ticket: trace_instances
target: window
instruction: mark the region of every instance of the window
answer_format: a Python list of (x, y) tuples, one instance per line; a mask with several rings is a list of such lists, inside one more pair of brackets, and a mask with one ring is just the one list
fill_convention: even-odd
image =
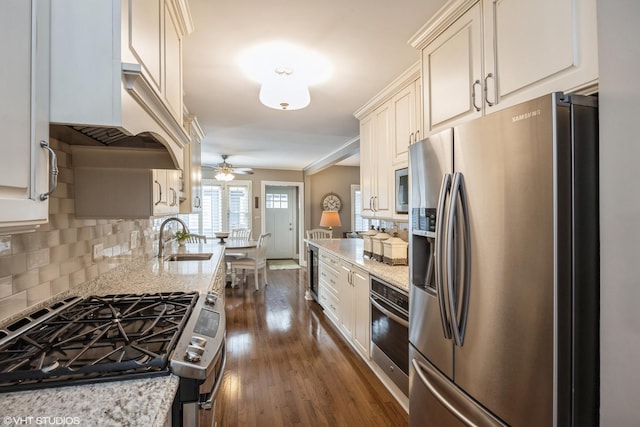
[(266, 209), (288, 209), (288, 194), (283, 194), (269, 193), (265, 195), (266, 199)]
[(237, 228), (251, 228), (251, 215), (250, 211), (251, 181), (235, 181), (231, 183), (224, 183), (210, 179), (203, 179), (202, 186), (202, 214), (191, 214), (183, 216), (192, 232), (204, 235), (208, 237), (213, 237), (215, 232), (226, 231)]
[(361, 215), (362, 209), (362, 204), (360, 186), (358, 185), (351, 185), (352, 201), (352, 218), (351, 223), (352, 231), (365, 231), (370, 228), (371, 220), (364, 218), (363, 219)]

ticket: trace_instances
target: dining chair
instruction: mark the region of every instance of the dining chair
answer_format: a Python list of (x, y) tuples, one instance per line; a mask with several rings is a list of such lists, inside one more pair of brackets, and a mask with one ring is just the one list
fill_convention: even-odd
[(272, 233), (266, 233), (259, 236), (256, 248), (253, 254), (250, 256), (235, 259), (230, 262), (230, 266), (232, 274), (232, 286), (235, 286), (236, 279), (238, 270), (242, 270), (243, 279), (243, 283), (246, 283), (247, 273), (246, 275), (246, 270), (253, 270), (254, 272), (255, 288), (257, 292), (259, 289), (259, 271), (263, 270), (263, 278), (265, 286), (267, 285), (267, 261), (266, 257), (267, 253), (267, 245)]
[(332, 230), (318, 229), (310, 229), (312, 230), (307, 230), (306, 233), (307, 239), (331, 239), (332, 237)]
[[(237, 228), (230, 231), (228, 239), (251, 240), (251, 229)], [(248, 255), (244, 252), (225, 252), (225, 262), (229, 263), (235, 259), (243, 258)]]
[(206, 235), (190, 234), (188, 235), (190, 236), (185, 239), (186, 243), (205, 243), (207, 242)]
[(251, 237), (251, 230), (249, 229), (243, 229), (239, 228), (237, 229), (233, 229), (230, 231), (229, 238), (232, 239), (250, 239)]

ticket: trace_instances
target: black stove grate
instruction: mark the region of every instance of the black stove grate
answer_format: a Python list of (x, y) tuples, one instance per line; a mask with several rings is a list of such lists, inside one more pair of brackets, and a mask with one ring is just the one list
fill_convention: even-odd
[(109, 380), (168, 374), (168, 360), (198, 298), (198, 292), (187, 292), (154, 294), (93, 296), (63, 308), (54, 315), (13, 336), (8, 336), (0, 347), (0, 392)]

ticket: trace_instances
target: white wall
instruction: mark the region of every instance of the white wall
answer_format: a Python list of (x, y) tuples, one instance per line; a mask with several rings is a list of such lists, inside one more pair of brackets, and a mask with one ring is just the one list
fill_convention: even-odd
[(598, 23), (600, 82), (600, 162), (601, 257), (601, 427), (640, 426), (640, 189), (640, 0), (598, 0)]

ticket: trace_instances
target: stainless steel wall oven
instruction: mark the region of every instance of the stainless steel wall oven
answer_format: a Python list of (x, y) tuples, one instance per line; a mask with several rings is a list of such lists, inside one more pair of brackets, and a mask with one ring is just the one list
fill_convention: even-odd
[(371, 281), (370, 299), (371, 309), (371, 327), (372, 357), (375, 362), (404, 393), (408, 395), (408, 388), (409, 360), (408, 355), (409, 343), (408, 338), (409, 298), (407, 293), (377, 278), (372, 276)]

